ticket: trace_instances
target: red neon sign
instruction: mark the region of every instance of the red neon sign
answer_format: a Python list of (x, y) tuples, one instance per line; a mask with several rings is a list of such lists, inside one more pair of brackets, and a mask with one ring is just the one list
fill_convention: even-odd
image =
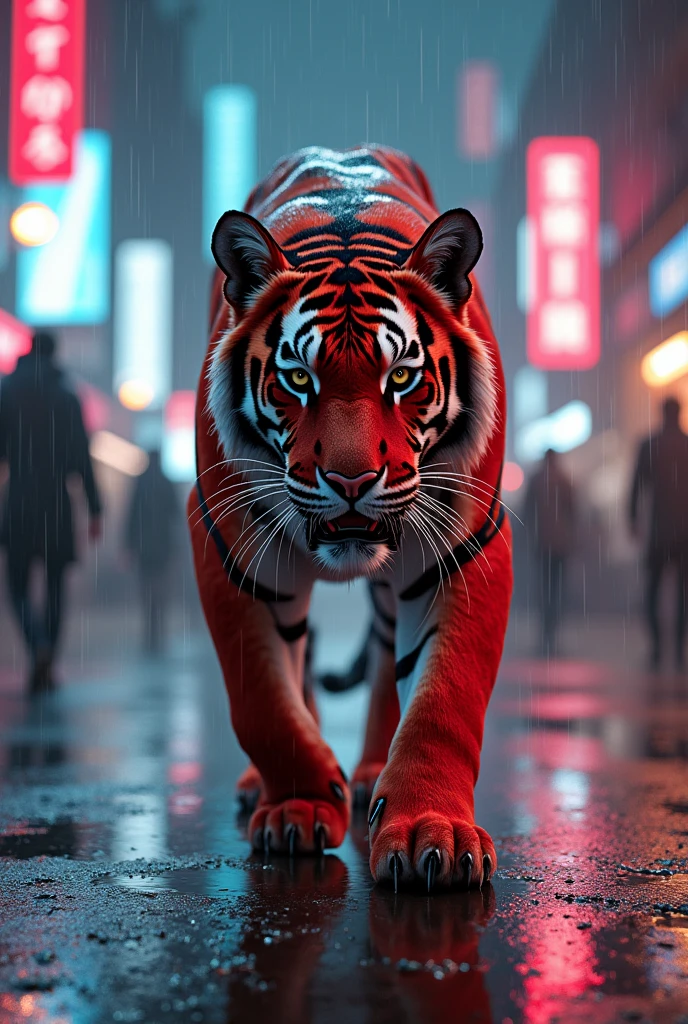
[(493, 64), (485, 61), (468, 61), (459, 72), (457, 89), (458, 93), (457, 97), (460, 114), (459, 123), (459, 152), (468, 159), (488, 159), (495, 155), (497, 147), (497, 131), (496, 118), (498, 94), (498, 78), (496, 69)]
[(71, 177), (74, 136), (83, 126), (84, 36), (85, 0), (13, 0), (11, 92), (10, 101), (9, 177), (15, 185), (25, 185), (42, 181), (63, 181)]
[(555, 370), (583, 370), (596, 366), (600, 355), (600, 274), (598, 250), (599, 210), (599, 149), (593, 139), (582, 137), (543, 137), (531, 141), (527, 153), (527, 213), (530, 232), (532, 280), (532, 296), (527, 319), (527, 356), (530, 363), (542, 369)]

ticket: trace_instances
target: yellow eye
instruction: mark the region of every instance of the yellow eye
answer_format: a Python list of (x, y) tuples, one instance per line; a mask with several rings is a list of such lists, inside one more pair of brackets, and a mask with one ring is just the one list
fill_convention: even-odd
[(289, 375), (290, 382), (297, 388), (304, 388), (309, 384), (311, 379), (309, 374), (303, 369), (298, 368), (291, 371)]
[(410, 378), (410, 370), (406, 367), (399, 367), (392, 371), (391, 378), (394, 384), (398, 386), (403, 386), (407, 384)]

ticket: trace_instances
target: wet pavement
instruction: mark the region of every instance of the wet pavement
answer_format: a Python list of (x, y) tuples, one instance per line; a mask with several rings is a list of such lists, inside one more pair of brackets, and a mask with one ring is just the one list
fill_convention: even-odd
[[(232, 736), (219, 672), (202, 632), (177, 634), (168, 656), (156, 662), (137, 657), (130, 643), (92, 643), (86, 658), (67, 657), (58, 694), (28, 703), (17, 667), (0, 669), (0, 1021), (75, 1024), (106, 1021), (446, 1022), (656, 1021), (688, 1024), (688, 679), (648, 677), (639, 670), (577, 660), (546, 662), (506, 660), (489, 713), (477, 804), (479, 821), (495, 838), (501, 865), (492, 883), (480, 893), (426, 896), (375, 889), (368, 874), (365, 820), (356, 821), (342, 849), (321, 859), (263, 861), (250, 855), (233, 800), (233, 784), (245, 761)], [(346, 770), (355, 764), (366, 697), (362, 690), (322, 699), (324, 729)], [(320, 660), (342, 658), (332, 641)]]

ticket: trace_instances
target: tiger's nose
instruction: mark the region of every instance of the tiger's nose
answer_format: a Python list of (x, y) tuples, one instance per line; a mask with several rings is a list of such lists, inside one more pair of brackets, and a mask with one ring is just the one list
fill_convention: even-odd
[(322, 475), (337, 493), (351, 501), (357, 500), (370, 489), (379, 477), (380, 473), (373, 471), (367, 471), (352, 478), (336, 472), (327, 472)]

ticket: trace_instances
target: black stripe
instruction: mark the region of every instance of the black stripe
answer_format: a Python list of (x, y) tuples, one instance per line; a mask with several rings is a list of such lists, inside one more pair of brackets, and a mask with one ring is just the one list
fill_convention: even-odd
[(305, 617), (303, 620), (292, 625), (283, 625), (276, 621), (274, 622), (278, 633), (285, 642), (290, 643), (297, 641), (308, 632), (308, 621)]
[(371, 635), (383, 648), (392, 653), (395, 651), (395, 646), (394, 641), (389, 640), (378, 630), (373, 626), (370, 631)]
[(396, 663), (395, 670), (396, 681), (399, 681), (409, 676), (413, 670), (427, 641), (437, 632), (439, 626), (435, 625), (426, 634), (419, 644), (408, 654), (402, 658)]
[(369, 585), (369, 590), (370, 598), (375, 613), (381, 620), (383, 622), (393, 630), (396, 626), (396, 619), (388, 614), (381, 608), (373, 588), (373, 585)]
[(505, 514), (504, 506), (500, 503), (498, 513), (496, 510), (499, 499), (499, 485), (498, 483), (486, 520), (481, 529), (458, 545), (438, 562), (423, 573), (418, 580), (399, 594), (399, 600), (407, 601), (416, 599), (431, 589), (440, 585), (441, 581), (449, 577), (461, 567), (481, 554), (484, 547), (495, 535), (501, 527)]
[(293, 595), (284, 595), (265, 587), (257, 581), (252, 580), (247, 576), (245, 577), (234, 561), (229, 565), (231, 554), (217, 526), (213, 520), (203, 494), (199, 479), (196, 484), (199, 503), (199, 508), (202, 512), (202, 519), (210, 536), (212, 537), (228, 576), (238, 589), (266, 603), (290, 601), (294, 599)]

